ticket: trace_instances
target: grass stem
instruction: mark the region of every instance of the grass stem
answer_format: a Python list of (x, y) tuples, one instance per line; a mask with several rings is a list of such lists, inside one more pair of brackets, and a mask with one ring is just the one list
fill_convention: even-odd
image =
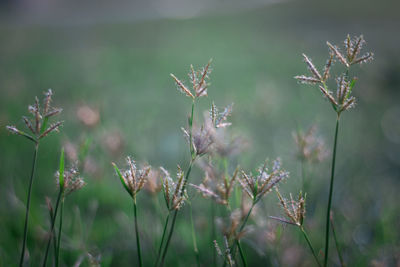
[(345, 265), (341, 252), (341, 251), (338, 240), (335, 229), (333, 221), (333, 220), (332, 216), (330, 219), (333, 235), (337, 251), (340, 263), (342, 267), (346, 266)]
[(34, 177), (36, 168), (37, 157), (38, 153), (39, 144), (37, 141), (35, 145), (32, 168), (31, 173), (28, 191), (26, 209), (24, 227), (24, 231), (22, 249), (21, 253), (19, 266), (22, 267), (24, 262), (25, 251), (27, 238), (29, 219), (30, 204), (31, 198), (31, 194)]
[(58, 240), (56, 250), (56, 254), (55, 263), (56, 267), (60, 266), (59, 265), (59, 257), (60, 253), (61, 237), (62, 229), (63, 217), (64, 199), (64, 197), (61, 202), (60, 215), (59, 223), (58, 236)]
[(327, 211), (326, 221), (325, 242), (325, 248), (324, 263), (324, 267), (328, 266), (327, 265), (329, 252), (329, 234), (330, 220), (330, 216), (332, 200), (333, 190), (334, 180), (335, 164), (336, 158), (337, 140), (339, 127), (339, 123), (340, 115), (338, 114), (337, 116), (335, 132), (333, 151), (332, 162), (331, 172), (330, 185), (328, 202)]
[(299, 227), (304, 236), (311, 251), (313, 255), (318, 266), (322, 266), (321, 265), (318, 259), (317, 255), (315, 251), (307, 234), (302, 226)]
[(58, 194), (55, 208), (54, 215), (53, 219), (51, 223), (50, 236), (48, 237), (48, 241), (42, 266), (45, 267), (47, 262), (48, 254), (53, 233), (54, 233), (54, 227), (57, 215), (58, 209), (60, 202), (61, 197), (63, 193), (63, 191), (64, 190), (60, 189)]
[(136, 239), (138, 254), (138, 259), (139, 267), (141, 267), (143, 266), (141, 252), (140, 239), (138, 226), (137, 217), (137, 211), (136, 198), (134, 198), (134, 217), (135, 229)]
[(170, 214), (171, 213), (168, 213), (164, 226), (164, 227), (161, 240), (158, 252), (157, 258), (154, 266), (156, 267), (158, 264), (161, 254), (164, 241), (167, 227), (168, 225)]

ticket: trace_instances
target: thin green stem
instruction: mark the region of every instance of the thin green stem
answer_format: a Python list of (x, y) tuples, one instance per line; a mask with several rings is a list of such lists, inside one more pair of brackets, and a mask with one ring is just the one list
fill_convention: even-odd
[[(176, 218), (179, 210), (177, 209), (175, 209), (173, 217), (172, 222), (168, 236), (164, 250), (162, 256), (162, 258), (160, 266), (163, 266), (164, 264), (165, 258), (168, 250), (169, 244), (173, 234), (175, 226)], [(185, 177), (182, 191), (182, 195), (184, 193), (187, 182), (191, 172), (192, 167), (196, 158), (196, 157), (192, 160), (191, 160)]]
[(193, 243), (193, 247), (196, 258), (196, 262), (198, 267), (200, 266), (200, 260), (199, 251), (198, 249), (196, 236), (194, 224), (193, 219), (192, 210), (192, 206), (190, 202), (190, 213), (191, 227)]
[(246, 267), (248, 266), (247, 263), (245, 255), (243, 250), (242, 249), (242, 248), (239, 240), (237, 243), (237, 244), (239, 251), (243, 266)]
[(344, 267), (345, 266), (343, 258), (341, 252), (338, 240), (335, 229), (333, 221), (333, 220), (332, 216), (330, 219), (333, 235), (337, 251), (340, 263), (342, 267)]
[(305, 238), (312, 253), (318, 266), (322, 266), (321, 265), (319, 261), (316, 253), (312, 245), (310, 240), (303, 227), (301, 226), (299, 227)]
[(56, 258), (55, 263), (56, 267), (60, 266), (59, 265), (59, 257), (60, 253), (61, 237), (62, 232), (63, 214), (64, 202), (64, 198), (63, 196), (61, 201), (60, 216), (59, 222), (58, 237), (58, 241), (56, 251)]
[(327, 211), (326, 221), (325, 242), (325, 250), (324, 267), (326, 267), (327, 266), (329, 250), (329, 234), (330, 220), (330, 216), (332, 200), (333, 190), (334, 180), (335, 164), (336, 158), (337, 140), (339, 127), (339, 123), (340, 115), (338, 114), (337, 116), (335, 133), (334, 142), (333, 152), (332, 163), (331, 174), (330, 185), (328, 202)]
[(22, 267), (24, 262), (25, 251), (27, 238), (29, 219), (29, 212), (30, 208), (31, 194), (34, 177), (35, 172), (36, 168), (37, 157), (39, 144), (37, 141), (35, 145), (32, 168), (31, 173), (28, 191), (27, 200), (26, 211), (25, 215), (24, 230), (23, 240), (22, 249), (21, 253), (19, 266)]
[[(210, 210), (211, 208), (211, 243), (216, 239), (216, 235), (215, 218), (215, 206), (213, 201), (210, 201), (211, 205)], [(213, 266), (216, 266), (216, 251), (213, 247), (212, 252), (213, 250)]]
[(154, 266), (156, 267), (158, 264), (161, 254), (162, 251), (162, 247), (164, 242), (166, 231), (168, 224), (170, 215), (170, 211), (168, 214), (165, 222), (163, 231), (161, 240), (158, 252), (157, 258)]
[(57, 215), (58, 209), (60, 202), (61, 197), (63, 193), (63, 191), (64, 190), (60, 189), (57, 198), (55, 210), (54, 215), (54, 217), (51, 223), (50, 235), (48, 239), (48, 241), (44, 258), (42, 267), (45, 267), (47, 262), (48, 254), (52, 237), (52, 236), (54, 232), (54, 228)]
[(138, 259), (139, 267), (141, 267), (143, 266), (141, 252), (140, 239), (138, 226), (137, 217), (137, 213), (136, 196), (134, 199), (134, 219), (135, 227), (136, 241), (138, 253)]

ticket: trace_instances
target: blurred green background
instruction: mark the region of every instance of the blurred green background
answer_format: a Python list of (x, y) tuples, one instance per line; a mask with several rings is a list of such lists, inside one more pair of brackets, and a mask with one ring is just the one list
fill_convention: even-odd
[[(291, 172), (291, 178), (281, 187), (283, 192), (297, 192), (300, 184), (300, 166), (295, 157), (296, 149), (292, 136), (294, 130), (316, 124), (328, 147), (332, 146), (335, 114), (318, 89), (298, 84), (292, 76), (308, 73), (300, 54), (308, 54), (319, 68), (324, 65), (327, 55), (326, 40), (340, 45), (347, 34), (363, 34), (367, 42), (365, 50), (375, 52), (375, 60), (354, 70), (359, 80), (354, 91), (358, 101), (357, 107), (342, 116), (338, 152), (333, 208), (337, 222), (336, 226), (346, 263), (350, 266), (398, 266), (400, 262), (400, 207), (398, 193), (400, 186), (400, 41), (400, 4), (395, 1), (232, 1), (153, 1), (144, 3), (119, 1), (59, 2), (41, 1), (34, 4), (27, 1), (2, 1), (0, 25), (0, 217), (0, 266), (16, 265), (21, 246), (25, 203), (33, 150), (31, 143), (6, 131), (5, 126), (11, 124), (24, 128), (21, 116), (28, 113), (27, 106), (50, 87), (55, 92), (53, 106), (64, 108), (61, 117), (65, 124), (60, 134), (53, 134), (40, 144), (37, 174), (34, 186), (28, 244), (32, 266), (41, 263), (49, 221), (44, 197), (56, 197), (55, 173), (61, 146), (78, 147), (89, 139), (90, 143), (87, 160), (83, 174), (88, 185), (66, 200), (62, 259), (64, 266), (88, 265), (87, 253), (101, 258), (102, 266), (135, 265), (136, 259), (131, 202), (112, 170), (111, 160), (123, 165), (125, 155), (131, 155), (140, 162), (147, 162), (156, 167), (163, 165), (174, 173), (177, 164), (187, 167), (189, 155), (180, 128), (186, 125), (191, 100), (178, 93), (169, 73), (185, 80), (190, 64), (200, 68), (213, 58), (209, 97), (201, 100), (197, 110), (197, 120), (213, 101), (220, 107), (234, 102), (232, 131), (244, 138), (248, 145), (235, 160), (246, 170), (255, 169), (266, 158), (281, 157), (285, 168)], [(242, 240), (251, 266), (309, 266), (314, 263), (305, 244), (291, 227), (284, 227), (282, 240), (278, 242), (265, 237), (279, 225), (267, 217), (281, 215), (274, 193), (264, 199), (251, 223), (251, 230)], [(330, 169), (330, 157), (325, 161), (309, 169), (310, 184), (306, 225), (318, 250), (323, 248), (324, 220)], [(145, 263), (152, 264), (166, 213), (159, 197), (143, 192), (138, 199)], [(167, 260), (167, 266), (193, 266), (195, 262), (187, 206), (179, 216), (177, 228)], [(209, 238), (208, 200), (197, 196), (192, 203), (202, 265), (210, 264), (213, 248)], [(191, 181), (199, 184), (203, 176), (197, 167)], [(331, 262), (334, 266), (339, 262), (332, 242)], [(82, 117), (92, 116), (92, 121), (82, 122)]]

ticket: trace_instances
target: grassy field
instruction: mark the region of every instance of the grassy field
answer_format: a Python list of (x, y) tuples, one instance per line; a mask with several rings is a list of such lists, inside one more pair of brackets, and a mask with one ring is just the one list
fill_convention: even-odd
[[(315, 124), (330, 150), (332, 146), (335, 123), (335, 114), (317, 89), (298, 84), (292, 77), (307, 72), (301, 54), (309, 54), (319, 68), (325, 63), (327, 52), (325, 41), (340, 44), (347, 34), (363, 34), (367, 42), (366, 49), (375, 53), (374, 63), (355, 67), (354, 73), (359, 79), (353, 94), (358, 98), (357, 107), (343, 116), (339, 137), (333, 205), (336, 221), (336, 228), (346, 266), (397, 266), (400, 262), (400, 206), (398, 199), (400, 164), (400, 87), (399, 19), (394, 2), (360, 4), (355, 2), (344, 8), (343, 3), (327, 4), (305, 1), (295, 1), (228, 13), (203, 15), (185, 19), (155, 19), (131, 23), (125, 22), (82, 25), (33, 25), (3, 22), (0, 26), (0, 91), (0, 229), (0, 266), (12, 266), (18, 262), (21, 245), (26, 196), (33, 151), (32, 144), (6, 131), (5, 126), (13, 123), (22, 129), (24, 125), (20, 117), (28, 113), (27, 106), (50, 87), (55, 92), (53, 105), (64, 108), (61, 117), (65, 124), (59, 134), (52, 134), (40, 144), (37, 174), (33, 189), (28, 245), (32, 267), (41, 263), (50, 222), (44, 196), (55, 199), (57, 192), (54, 173), (57, 169), (61, 147), (71, 143), (77, 145), (90, 141), (86, 167), (82, 175), (88, 184), (65, 202), (61, 263), (67, 267), (81, 261), (83, 266), (88, 266), (87, 253), (101, 256), (102, 266), (126, 266), (137, 262), (132, 202), (123, 189), (111, 165), (112, 160), (122, 166), (126, 155), (132, 155), (140, 162), (147, 162), (155, 167), (163, 166), (173, 173), (178, 163), (185, 169), (190, 158), (180, 127), (186, 127), (191, 101), (178, 92), (169, 74), (184, 78), (191, 64), (198, 68), (213, 58), (209, 98), (202, 99), (196, 109), (196, 121), (202, 120), (202, 110), (208, 110), (213, 100), (219, 107), (234, 103), (231, 131), (243, 137), (247, 145), (228, 168), (231, 173), (238, 163), (246, 171), (254, 169), (266, 159), (280, 157), (291, 177), (279, 188), (285, 195), (298, 192), (301, 182), (300, 163), (295, 159), (296, 147), (291, 133), (299, 128), (305, 129)], [(275, 193), (271, 193), (258, 205), (254, 216), (250, 218), (248, 232), (241, 240), (250, 266), (309, 266), (314, 263), (305, 242), (293, 227), (281, 225), (267, 216), (282, 216)], [(323, 251), (326, 203), (328, 196), (331, 155), (324, 162), (307, 167), (308, 190), (306, 227), (317, 251)], [(145, 267), (153, 264), (166, 214), (161, 193), (156, 196), (142, 191), (138, 197), (139, 220), (142, 232), (142, 250)], [(178, 217), (176, 230), (166, 261), (167, 266), (196, 266), (190, 222), (190, 205), (185, 205)], [(210, 232), (210, 199), (204, 199), (190, 187), (192, 207), (201, 265), (211, 264), (214, 250)], [(92, 127), (84, 125), (77, 116), (77, 110), (85, 105), (99, 111), (100, 121)], [(204, 176), (199, 167), (194, 166), (191, 183), (199, 184)], [(330, 256), (330, 265), (340, 265), (332, 242)], [(226, 211), (219, 206), (216, 211), (218, 217), (226, 217)]]

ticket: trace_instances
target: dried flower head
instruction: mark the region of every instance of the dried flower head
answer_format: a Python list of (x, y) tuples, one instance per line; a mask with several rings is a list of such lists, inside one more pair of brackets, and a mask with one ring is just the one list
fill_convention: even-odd
[[(362, 35), (352, 39), (349, 34), (344, 42), (346, 52), (344, 55), (338, 47), (327, 42), (330, 51), (329, 54), (330, 55), (324, 69), (323, 75), (322, 76), (310, 59), (303, 53), (303, 56), (308, 68), (313, 76), (308, 76), (302, 75), (293, 77), (302, 83), (311, 84), (317, 84), (323, 95), (328, 99), (335, 111), (339, 114), (344, 111), (354, 107), (355, 103), (355, 98), (351, 94), (353, 88), (357, 80), (356, 78), (348, 78), (348, 70), (352, 65), (365, 63), (373, 60), (373, 53), (369, 52), (361, 56), (359, 56), (362, 47), (365, 42)], [(334, 57), (346, 67), (346, 73), (341, 75), (336, 79), (337, 87), (336, 99), (328, 87), (327, 82), (330, 76), (329, 72), (333, 62)]]
[(192, 65), (191, 65), (189, 74), (189, 78), (192, 85), (192, 90), (190, 89), (180, 80), (173, 74), (170, 74), (171, 76), (174, 80), (176, 84), (179, 91), (185, 94), (193, 99), (204, 96), (207, 96), (207, 90), (209, 85), (208, 81), (211, 70), (210, 65), (212, 60), (210, 59), (206, 66), (199, 70), (195, 71)]
[(301, 161), (316, 162), (320, 162), (326, 158), (328, 154), (328, 150), (326, 149), (324, 141), (316, 135), (317, 127), (312, 125), (306, 133), (301, 131), (293, 132), (293, 137), (298, 149), (297, 156)]
[(305, 208), (306, 194), (303, 196), (302, 192), (299, 193), (297, 201), (293, 199), (292, 194), (290, 194), (290, 198), (289, 200), (282, 197), (278, 190), (276, 190), (280, 203), (285, 213), (285, 214), (289, 220), (273, 217), (271, 218), (278, 220), (282, 222), (299, 226), (302, 226), (304, 221), (306, 211)]
[(129, 168), (121, 172), (115, 163), (112, 164), (124, 187), (131, 196), (135, 200), (137, 194), (143, 187), (147, 181), (150, 170), (150, 166), (146, 166), (142, 169), (137, 169), (135, 162), (129, 155), (126, 159), (128, 167)]
[(223, 128), (231, 125), (231, 123), (226, 121), (231, 114), (232, 112), (233, 104), (226, 106), (222, 112), (219, 111), (217, 107), (213, 102), (210, 111), (210, 118), (215, 128)]
[[(64, 193), (65, 196), (69, 195), (69, 194), (78, 190), (85, 186), (86, 184), (82, 177), (79, 175), (79, 171), (78, 170), (75, 166), (71, 166), (71, 167), (63, 172), (63, 185), (62, 189)], [(57, 185), (60, 186), (60, 171), (57, 171), (55, 175)]]
[(257, 170), (257, 174), (255, 176), (252, 174), (246, 174), (242, 169), (242, 174), (240, 178), (239, 177), (239, 182), (244, 191), (253, 201), (255, 203), (259, 201), (265, 194), (271, 191), (271, 189), (284, 179), (289, 177), (289, 172), (288, 172), (281, 168), (281, 162), (279, 158), (274, 160), (270, 168), (267, 167), (268, 163), (268, 160), (266, 160), (263, 166)]
[(172, 179), (168, 171), (161, 166), (160, 169), (162, 173), (163, 189), (165, 201), (168, 210), (179, 210), (183, 205), (187, 199), (187, 195), (184, 182), (184, 173), (178, 164), (177, 178), (176, 182)]
[(60, 113), (63, 109), (51, 107), (51, 102), (53, 93), (51, 89), (48, 89), (48, 91), (44, 93), (45, 97), (43, 101), (43, 108), (40, 110), (39, 99), (35, 96), (35, 103), (27, 108), (33, 117), (33, 121), (25, 116), (22, 117), (25, 124), (27, 128), (31, 131), (32, 135), (24, 132), (16, 128), (16, 126), (6, 126), (7, 130), (14, 134), (20, 135), (25, 137), (32, 141), (37, 142), (41, 139), (46, 136), (50, 133), (55, 131), (57, 132), (63, 123), (59, 121), (48, 126), (48, 122), (49, 118), (54, 116)]
[(232, 192), (236, 179), (239, 169), (237, 167), (235, 171), (231, 177), (227, 177), (225, 174), (215, 175), (215, 172), (211, 172), (205, 171), (205, 177), (200, 185), (196, 185), (190, 184), (195, 188), (205, 197), (210, 197), (219, 204), (225, 205), (229, 205), (229, 198)]
[(189, 131), (183, 128), (182, 129), (185, 138), (188, 142), (188, 143), (192, 145), (194, 153), (198, 156), (201, 156), (207, 153), (211, 150), (213, 142), (214, 142), (213, 137), (215, 133), (215, 129), (212, 124), (210, 119), (206, 116), (205, 119), (204, 124), (200, 127), (194, 125), (193, 128), (191, 137), (192, 139), (190, 143), (190, 135)]
[(224, 246), (225, 248), (223, 252), (215, 239), (213, 242), (218, 255), (223, 258), (224, 262), (225, 262), (230, 266), (232, 267), (235, 263), (231, 254), (228, 239), (225, 235), (224, 238)]

